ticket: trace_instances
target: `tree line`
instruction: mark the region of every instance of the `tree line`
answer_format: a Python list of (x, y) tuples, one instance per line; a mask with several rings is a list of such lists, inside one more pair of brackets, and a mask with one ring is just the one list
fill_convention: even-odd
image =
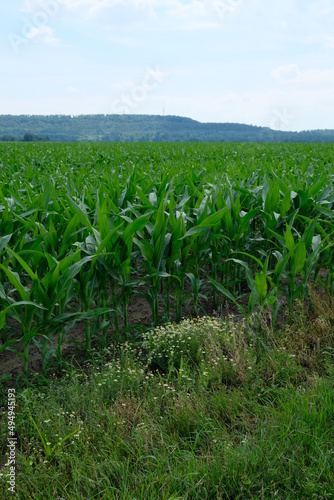
[(259, 142), (334, 142), (334, 130), (313, 130), (298, 132), (292, 132), (275, 130), (265, 127), (233, 123), (203, 123), (187, 118), (175, 116), (143, 115), (98, 115), (81, 115), (77, 116), (61, 115), (0, 115), (0, 141), (17, 141), (32, 142), (39, 141), (78, 142), (161, 142)]

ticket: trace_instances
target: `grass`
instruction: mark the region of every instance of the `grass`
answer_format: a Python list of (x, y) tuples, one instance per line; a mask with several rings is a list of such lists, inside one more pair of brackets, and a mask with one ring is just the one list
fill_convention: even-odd
[[(137, 343), (126, 342), (100, 352), (93, 351), (89, 367), (66, 370), (63, 377), (51, 380), (47, 387), (28, 387), (17, 394), (16, 425), (18, 439), (17, 460), (16, 495), (6, 494), (5, 469), (0, 470), (0, 494), (3, 498), (36, 499), (175, 499), (334, 498), (334, 374), (332, 310), (328, 306), (328, 301), (318, 297), (312, 315), (307, 314), (301, 304), (296, 309), (292, 320), (273, 336), (269, 328), (251, 330), (243, 324), (232, 319), (208, 318), (184, 321), (177, 325), (169, 324), (146, 333)], [(6, 446), (6, 412), (2, 414), (1, 437), (2, 451)]]

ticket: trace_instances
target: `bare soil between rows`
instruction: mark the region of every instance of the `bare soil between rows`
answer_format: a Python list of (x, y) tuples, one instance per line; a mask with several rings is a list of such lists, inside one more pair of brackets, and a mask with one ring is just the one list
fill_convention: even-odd
[[(87, 358), (86, 352), (83, 346), (85, 339), (85, 324), (82, 322), (77, 322), (68, 332), (65, 337), (63, 345), (63, 350), (64, 360), (71, 361), (74, 365), (81, 366)], [(141, 329), (146, 330), (151, 327), (151, 308), (144, 298), (136, 294), (132, 296), (128, 311), (128, 329), (127, 338), (129, 338)], [(14, 352), (7, 350), (1, 355), (0, 370), (0, 377), (11, 373), (11, 380), (2, 383), (6, 386), (12, 386), (18, 376), (23, 374), (23, 360)], [(38, 374), (42, 372), (42, 356), (37, 346), (31, 341), (29, 349), (29, 370), (30, 374)], [(200, 309), (200, 315), (218, 315), (214, 310), (212, 301), (199, 301)], [(226, 317), (232, 313), (236, 318), (243, 318), (233, 307), (225, 306), (219, 308), (219, 316)], [(13, 330), (14, 336), (17, 331), (17, 338), (20, 338), (20, 326), (13, 320), (9, 319), (8, 323)], [(191, 304), (184, 311), (183, 318), (189, 318), (194, 317), (194, 310)], [(56, 334), (50, 337), (50, 348), (52, 345), (57, 346), (58, 336)], [(20, 352), (23, 352), (23, 348), (19, 341), (12, 346)], [(108, 338), (111, 343), (113, 336), (112, 328), (108, 329)], [(98, 348), (98, 341), (92, 336), (92, 347)], [(159, 313), (163, 318), (164, 308), (162, 302), (159, 307)], [(171, 321), (175, 321), (177, 316), (171, 308)], [(124, 331), (124, 322), (120, 317), (120, 329)], [(50, 361), (50, 373), (55, 372)]]
[[(147, 301), (141, 296), (135, 293), (131, 296), (131, 300), (128, 310), (128, 332), (124, 332), (124, 323), (121, 317), (119, 318), (120, 328), (124, 333), (124, 338), (130, 339), (139, 332), (152, 327), (152, 316), (151, 309)], [(88, 359), (84, 348), (85, 336), (85, 323), (77, 322), (66, 334), (63, 345), (63, 360), (70, 362), (75, 366), (83, 366)], [(7, 350), (0, 355), (0, 376), (11, 374), (11, 379), (1, 383), (5, 387), (12, 387), (24, 372), (23, 360), (14, 352)], [(198, 303), (201, 316), (218, 316), (226, 319), (232, 315), (236, 321), (241, 321), (245, 318), (234, 306), (226, 302), (219, 304), (218, 311), (214, 310), (212, 297), (208, 294), (208, 300), (199, 299)], [(37, 346), (31, 341), (29, 349), (29, 375), (42, 374), (42, 356)], [(288, 316), (286, 312), (286, 298), (280, 297), (281, 306), (275, 325), (277, 329), (281, 328), (286, 324)], [(13, 320), (9, 319), (8, 324), (14, 331), (14, 337), (21, 338), (20, 326)], [(191, 318), (195, 317), (193, 306), (191, 302), (183, 311), (183, 318)], [(49, 348), (57, 346), (58, 334), (50, 336)], [(163, 324), (164, 305), (161, 301), (159, 305), (160, 324)], [(111, 327), (108, 329), (108, 340), (110, 345), (115, 338)], [(47, 371), (49, 375), (58, 371), (50, 359), (50, 366)], [(23, 353), (23, 347), (18, 340), (13, 346), (19, 352)], [(92, 336), (92, 347), (98, 349), (100, 348), (97, 338)], [(171, 306), (171, 316), (170, 321), (176, 321), (176, 313)], [(244, 296), (243, 304), (246, 309), (248, 300)], [(184, 292), (188, 294), (191, 290), (186, 286)]]

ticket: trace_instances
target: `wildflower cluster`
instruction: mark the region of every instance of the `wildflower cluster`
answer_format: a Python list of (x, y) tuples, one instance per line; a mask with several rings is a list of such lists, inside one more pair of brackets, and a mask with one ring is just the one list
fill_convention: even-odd
[(180, 324), (169, 324), (155, 328), (144, 335), (143, 346), (143, 350), (147, 350), (147, 364), (150, 366), (155, 365), (161, 369), (166, 370), (172, 367), (180, 369), (184, 361), (198, 367), (204, 363), (210, 362), (217, 364), (224, 356), (222, 346), (228, 343), (230, 337), (234, 335), (235, 326), (230, 321), (225, 322), (218, 318), (208, 317), (202, 317), (200, 318), (183, 320)]

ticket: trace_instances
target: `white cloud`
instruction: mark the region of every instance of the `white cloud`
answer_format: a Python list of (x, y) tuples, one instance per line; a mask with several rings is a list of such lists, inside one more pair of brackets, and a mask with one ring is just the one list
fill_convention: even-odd
[[(72, 9), (83, 7), (90, 7), (95, 10), (101, 10), (121, 5), (134, 8), (155, 8), (166, 7), (174, 5), (182, 5), (181, 0), (25, 0), (22, 10), (27, 12), (31, 12), (43, 6), (43, 4), (55, 4)], [(198, 0), (192, 0), (189, 4), (198, 3)]]
[(135, 38), (131, 36), (127, 36), (114, 34), (115, 31), (116, 33), (117, 27), (111, 26), (107, 26), (105, 29), (106, 36), (110, 42), (111, 42), (120, 46), (137, 48), (140, 47), (144, 48), (146, 47), (146, 43), (142, 41), (139, 37)]
[(66, 92), (70, 94), (76, 94), (80, 92), (79, 89), (73, 86), (69, 86), (68, 88), (67, 86)]
[(326, 1), (326, 5), (322, 6), (322, 8), (318, 9), (320, 8), (315, 9), (318, 11), (316, 13), (317, 17), (324, 17), (328, 18), (328, 16), (334, 13), (334, 6), (332, 3), (328, 3), (332, 1), (330, 0), (327, 3)]
[[(69, 10), (80, 9), (85, 9), (92, 16), (96, 15), (107, 9), (111, 9), (115, 7), (127, 7), (133, 12), (138, 12), (141, 10), (148, 10), (154, 16), (163, 11), (165, 15), (179, 21), (184, 21), (203, 20), (203, 18), (221, 20), (236, 12), (245, 0), (191, 0), (185, 4), (182, 0), (78, 0), (25, 0), (22, 11), (33, 14), (39, 11), (44, 11), (58, 13), (61, 7)], [(201, 24), (198, 28), (202, 29)]]
[(301, 72), (297, 64), (288, 64), (290, 65), (286, 65), (280, 66), (272, 70), (271, 74), (280, 84), (293, 83), (297, 83), (298, 80), (301, 73)]
[(32, 40), (38, 42), (48, 44), (56, 44), (58, 43), (58, 39), (56, 39), (53, 35), (53, 31), (51, 27), (47, 26), (42, 26), (38, 27), (32, 27), (28, 32), (26, 36), (28, 40)]
[(197, 31), (200, 30), (205, 30), (216, 29), (220, 27), (220, 23), (200, 22), (185, 22), (185, 24), (184, 24), (177, 29), (182, 30), (190, 31), (195, 30)]
[(324, 44), (325, 48), (332, 49), (334, 49), (334, 36), (325, 36), (324, 39)]
[(288, 64), (290, 65), (281, 66), (276, 68), (271, 72), (272, 76), (276, 79), (278, 83), (283, 84), (313, 85), (326, 84), (334, 84), (334, 68), (323, 70), (313, 69), (302, 72), (297, 64)]

